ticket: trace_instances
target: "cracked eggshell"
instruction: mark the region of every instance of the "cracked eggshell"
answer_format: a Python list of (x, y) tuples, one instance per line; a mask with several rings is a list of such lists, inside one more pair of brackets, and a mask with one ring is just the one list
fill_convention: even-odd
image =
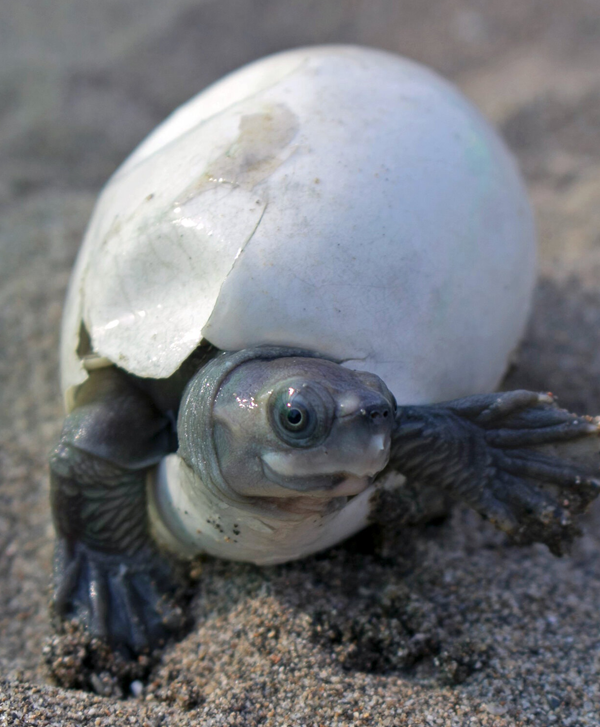
[(97, 361), (111, 361), (140, 377), (170, 376), (204, 338), (221, 349), (234, 350), (261, 343), (305, 347), (382, 377), (401, 403), (433, 402), (492, 389), (501, 377), (526, 323), (534, 279), (535, 260), (534, 227), (526, 193), (510, 154), (492, 128), (456, 89), (423, 66), (381, 51), (357, 47), (333, 46), (294, 50), (260, 60), (224, 78), (181, 107), (151, 134), (118, 170), (102, 192), (81, 249), (68, 294), (62, 341), (62, 384), (66, 393), (86, 378), (80, 334), (84, 323)]

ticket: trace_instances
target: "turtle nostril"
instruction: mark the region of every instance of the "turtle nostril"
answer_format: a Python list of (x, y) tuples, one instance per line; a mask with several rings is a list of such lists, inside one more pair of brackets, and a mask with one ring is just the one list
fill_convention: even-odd
[(372, 421), (377, 422), (381, 418), (387, 418), (389, 414), (389, 409), (378, 406), (372, 406), (367, 409), (367, 413)]

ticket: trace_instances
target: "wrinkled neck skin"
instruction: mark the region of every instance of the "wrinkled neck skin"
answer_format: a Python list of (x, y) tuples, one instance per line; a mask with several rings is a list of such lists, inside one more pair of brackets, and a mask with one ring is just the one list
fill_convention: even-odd
[(159, 540), (184, 555), (201, 552), (258, 563), (280, 562), (303, 556), (329, 546), (367, 525), (373, 477), (386, 466), (389, 456), (394, 400), (384, 384), (374, 375), (351, 371), (306, 351), (268, 347), (217, 356), (191, 380), (183, 396), (178, 423), (180, 449), (159, 470), (151, 488), (151, 514)]

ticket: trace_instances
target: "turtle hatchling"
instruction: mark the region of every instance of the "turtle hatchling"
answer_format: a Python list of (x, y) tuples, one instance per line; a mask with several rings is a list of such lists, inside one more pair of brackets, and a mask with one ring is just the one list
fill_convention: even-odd
[(284, 52), (253, 63), (215, 83), (172, 114), (128, 158), (102, 191), (80, 251), (67, 296), (62, 333), (61, 368), (67, 414), (60, 441), (51, 456), (51, 503), (57, 536), (53, 607), (60, 619), (73, 619), (117, 649), (133, 655), (158, 646), (181, 627), (176, 562), (199, 554), (269, 565), (303, 557), (336, 544), (367, 525), (383, 482), (409, 483), (411, 492), (434, 491), (467, 504), (519, 542), (542, 541), (559, 555), (578, 532), (574, 519), (600, 491), (598, 421), (560, 410), (551, 395), (520, 391), (493, 393), (526, 326), (535, 274), (535, 232), (527, 195), (513, 159), (493, 129), (456, 89), (425, 67), (383, 51), (350, 46), (324, 46)]

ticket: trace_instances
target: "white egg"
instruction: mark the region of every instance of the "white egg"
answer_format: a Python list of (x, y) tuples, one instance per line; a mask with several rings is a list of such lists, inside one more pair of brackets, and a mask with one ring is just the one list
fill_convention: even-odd
[(323, 46), (290, 51), (259, 60), (222, 79), (179, 108), (144, 141), (108, 182), (95, 209), (72, 279), (65, 313), (62, 344), (62, 385), (67, 395), (88, 376), (79, 351), (82, 323), (92, 339), (87, 368), (113, 362), (137, 376), (157, 378), (170, 376), (204, 339), (226, 351), (261, 344), (298, 346), (322, 353), (351, 367), (380, 375), (401, 403), (431, 403), (495, 388), (522, 333), (528, 315), (535, 272), (535, 233), (526, 192), (512, 157), (495, 131), (452, 85), (417, 63), (382, 51), (350, 46)]

